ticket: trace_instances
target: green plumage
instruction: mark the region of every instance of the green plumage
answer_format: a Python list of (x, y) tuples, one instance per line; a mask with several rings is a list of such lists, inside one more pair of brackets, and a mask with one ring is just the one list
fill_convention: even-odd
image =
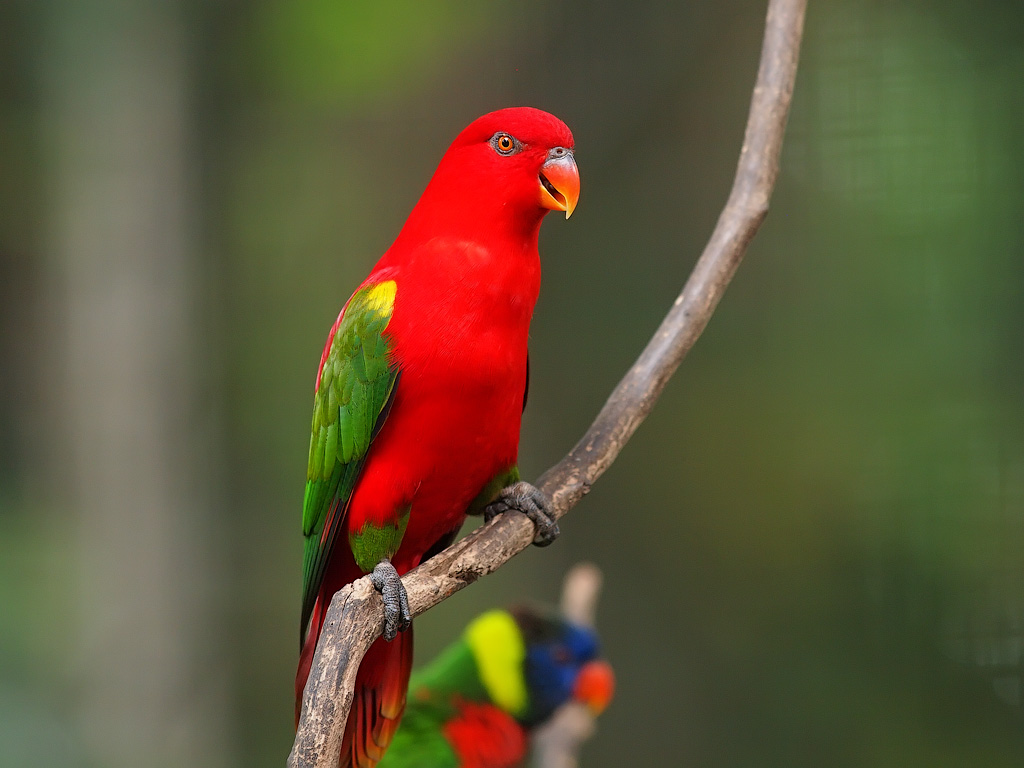
[(357, 532), (350, 533), (349, 542), (356, 564), (365, 572), (371, 572), (382, 557), (386, 557), (397, 551), (408, 525), (411, 507), (406, 507), (393, 524), (384, 523), (380, 527), (369, 523), (364, 524)]
[(440, 726), (443, 721), (437, 719), (426, 709), (411, 709), (406, 712), (399, 729), (395, 735), (388, 750), (378, 764), (378, 768), (447, 768), (459, 768), (459, 761), (451, 745), (445, 736)]
[[(393, 392), (398, 375), (390, 361), (390, 348), (384, 333), (392, 314), (396, 283), (390, 281), (362, 289), (353, 295), (332, 338), (315, 395), (303, 512), (303, 533), (305, 537), (303, 602), (301, 626), (303, 633), (313, 609), (329, 556), (369, 445)], [(323, 536), (324, 524), (328, 524), (327, 535)]]
[(479, 515), (483, 514), (487, 506), (497, 499), (502, 489), (515, 483), (521, 479), (518, 466), (514, 465), (509, 469), (496, 475), (480, 492), (470, 504), (467, 510), (467, 514), (474, 515)]
[(452, 703), (453, 695), (469, 701), (489, 702), (489, 696), (480, 678), (477, 663), (471, 648), (463, 637), (449, 646), (428, 665), (414, 672), (410, 680), (409, 688), (418, 707), (422, 705), (439, 715), (438, 721), (443, 722), (455, 713)]

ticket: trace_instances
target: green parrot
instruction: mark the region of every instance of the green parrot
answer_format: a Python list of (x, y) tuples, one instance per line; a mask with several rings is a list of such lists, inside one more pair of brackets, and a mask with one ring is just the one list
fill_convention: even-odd
[(610, 666), (598, 658), (598, 639), (593, 629), (573, 624), (555, 614), (532, 608), (520, 607), (509, 610), (492, 610), (476, 618), (457, 641), (444, 650), (432, 663), (412, 675), (404, 717), (390, 746), (379, 763), (379, 768), (511, 768), (520, 764), (528, 752), (531, 730), (545, 722), (562, 703), (578, 700), (597, 715), (607, 706), (613, 693), (614, 677)]

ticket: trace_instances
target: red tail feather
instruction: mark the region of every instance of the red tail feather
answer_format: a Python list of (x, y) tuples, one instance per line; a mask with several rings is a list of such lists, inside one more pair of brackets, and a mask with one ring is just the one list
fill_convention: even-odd
[(406, 696), (412, 663), (413, 636), (411, 628), (389, 643), (381, 638), (372, 645), (360, 665), (353, 704), (346, 727), (340, 763), (340, 768), (374, 768), (391, 742), (405, 708)]

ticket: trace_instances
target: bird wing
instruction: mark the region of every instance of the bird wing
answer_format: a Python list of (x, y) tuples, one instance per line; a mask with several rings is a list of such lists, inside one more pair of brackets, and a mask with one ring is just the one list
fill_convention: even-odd
[(391, 346), (385, 331), (392, 316), (397, 287), (394, 279), (362, 286), (350, 299), (331, 332), (321, 362), (314, 403), (302, 526), (305, 539), (302, 612), (300, 636), (305, 633), (338, 532), (342, 528), (350, 500), (370, 445), (386, 418), (396, 390), (399, 374), (391, 358)]

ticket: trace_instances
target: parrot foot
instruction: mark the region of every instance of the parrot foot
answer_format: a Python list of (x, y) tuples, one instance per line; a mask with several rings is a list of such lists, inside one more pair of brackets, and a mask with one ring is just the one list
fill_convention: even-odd
[(540, 547), (548, 546), (557, 538), (560, 532), (557, 523), (548, 510), (549, 503), (544, 493), (528, 482), (520, 481), (502, 489), (497, 499), (484, 509), (484, 518), (487, 523), (498, 515), (511, 510), (519, 511), (527, 516), (535, 525), (534, 545)]
[(384, 606), (385, 624), (383, 636), (389, 642), (394, 639), (399, 631), (405, 631), (411, 626), (412, 618), (406, 590), (396, 569), (388, 559), (383, 559), (376, 566), (371, 574), (371, 580), (375, 589), (381, 594)]

